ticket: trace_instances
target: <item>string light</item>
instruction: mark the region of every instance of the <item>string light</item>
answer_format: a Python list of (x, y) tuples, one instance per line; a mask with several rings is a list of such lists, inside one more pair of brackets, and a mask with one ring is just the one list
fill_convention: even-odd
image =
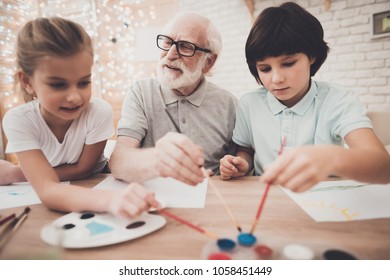
[(8, 110), (23, 101), (15, 95), (13, 87), (13, 76), (16, 70), (14, 48), (17, 32), (25, 22), (39, 16), (59, 16), (73, 20), (81, 24), (93, 39), (95, 52), (95, 62), (93, 76), (93, 91), (95, 95), (101, 96), (108, 101), (122, 99), (133, 81), (145, 77), (154, 77), (155, 61), (151, 60), (141, 63), (135, 58), (136, 48), (136, 29), (151, 26), (157, 17), (155, 6), (142, 1), (84, 0), (75, 1), (57, 0), (36, 1), (32, 0), (1, 0), (0, 5), (0, 67), (0, 100), (4, 109)]
[(8, 0), (0, 1), (0, 70), (0, 101), (5, 111), (20, 103), (20, 97), (15, 95), (13, 86), (14, 82), (13, 76), (16, 70), (14, 46), (15, 44), (17, 32), (26, 21), (38, 15), (38, 8), (35, 1)]

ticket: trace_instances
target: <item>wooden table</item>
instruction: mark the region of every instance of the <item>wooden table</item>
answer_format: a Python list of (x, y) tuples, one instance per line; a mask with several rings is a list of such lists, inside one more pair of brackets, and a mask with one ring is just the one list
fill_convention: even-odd
[[(42, 227), (60, 217), (63, 213), (52, 211), (41, 205), (33, 205), (28, 218), (6, 246), (0, 256), (1, 259), (135, 259), (143, 260), (152, 259), (200, 259), (202, 250), (211, 241), (208, 237), (174, 220), (167, 218), (167, 224), (162, 228), (146, 236), (119, 244), (89, 249), (62, 249), (48, 245), (41, 240), (40, 233)], [(260, 220), (254, 233), (260, 240), (272, 240), (277, 243), (301, 243), (323, 249), (340, 249), (350, 252), (359, 259), (390, 259), (390, 219), (381, 219), (347, 222), (316, 223), (292, 200), (278, 187), (272, 187), (270, 191)], [(219, 189), (226, 202), (244, 231), (249, 231), (264, 189), (256, 177), (248, 177), (226, 181), (222, 181), (217, 177), (210, 178)], [(216, 195), (208, 188), (205, 209), (170, 209), (171, 212), (205, 229), (224, 237), (235, 239), (238, 233)], [(88, 187), (96, 185), (107, 175), (99, 175), (91, 179), (76, 182), (77, 184)], [(4, 216), (13, 212), (20, 213), (24, 207), (2, 210), (0, 214)]]

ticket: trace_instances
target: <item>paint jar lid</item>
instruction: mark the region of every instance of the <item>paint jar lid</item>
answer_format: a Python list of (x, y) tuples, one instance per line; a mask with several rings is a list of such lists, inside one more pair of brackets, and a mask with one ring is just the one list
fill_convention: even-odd
[(254, 251), (260, 256), (264, 257), (268, 257), (272, 255), (273, 251), (271, 248), (265, 245), (259, 244), (261, 245), (258, 245), (254, 247)]
[(228, 251), (233, 250), (236, 244), (233, 240), (226, 238), (222, 238), (224, 239), (218, 239), (217, 244), (218, 248), (223, 251)]
[(289, 244), (283, 248), (283, 253), (282, 251), (283, 256), (285, 259), (296, 260), (309, 260), (314, 259), (314, 251), (310, 248), (309, 247), (298, 244)]
[(212, 253), (208, 256), (208, 260), (231, 260), (231, 257), (225, 253), (219, 252), (217, 253)]
[(341, 250), (335, 249), (331, 249), (333, 250), (328, 250), (324, 252), (324, 259), (327, 260), (354, 260), (357, 258), (355, 257), (349, 253)]
[(249, 247), (254, 245), (256, 242), (256, 238), (253, 234), (247, 233), (242, 233), (238, 235), (238, 241), (240, 245)]

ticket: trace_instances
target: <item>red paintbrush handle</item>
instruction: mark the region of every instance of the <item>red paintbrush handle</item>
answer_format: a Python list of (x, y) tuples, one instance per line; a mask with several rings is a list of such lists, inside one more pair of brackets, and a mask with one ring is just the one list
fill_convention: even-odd
[(160, 213), (165, 215), (173, 219), (178, 221), (179, 222), (188, 226), (202, 233), (205, 233), (205, 229), (204, 231), (203, 229), (198, 227), (191, 223), (173, 214), (163, 209), (162, 209), (158, 211), (160, 212)]

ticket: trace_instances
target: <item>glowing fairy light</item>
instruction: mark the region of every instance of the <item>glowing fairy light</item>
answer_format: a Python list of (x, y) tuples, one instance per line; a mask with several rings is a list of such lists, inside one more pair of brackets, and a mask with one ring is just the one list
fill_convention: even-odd
[[(134, 67), (135, 33), (137, 28), (147, 26), (156, 17), (154, 6), (139, 6), (143, 1), (111, 1), (105, 0), (101, 1), (85, 0), (71, 2), (63, 0), (37, 1), (4, 0), (0, 4), (1, 11), (0, 28), (0, 57), (4, 57), (0, 63), (6, 75), (1, 75), (0, 81), (4, 88), (11, 88), (14, 81), (13, 76), (15, 70), (14, 47), (17, 31), (27, 21), (38, 16), (51, 16), (56, 15), (71, 19), (82, 24), (93, 39), (95, 51), (94, 84), (100, 84), (99, 93), (105, 95), (110, 92), (109, 96), (122, 96), (127, 90), (131, 83), (133, 77), (148, 76), (144, 69), (138, 70)], [(7, 91), (1, 90), (0, 98), (14, 95), (13, 91)], [(14, 102), (6, 104), (12, 107)], [(150, 76), (155, 74), (149, 72)]]

